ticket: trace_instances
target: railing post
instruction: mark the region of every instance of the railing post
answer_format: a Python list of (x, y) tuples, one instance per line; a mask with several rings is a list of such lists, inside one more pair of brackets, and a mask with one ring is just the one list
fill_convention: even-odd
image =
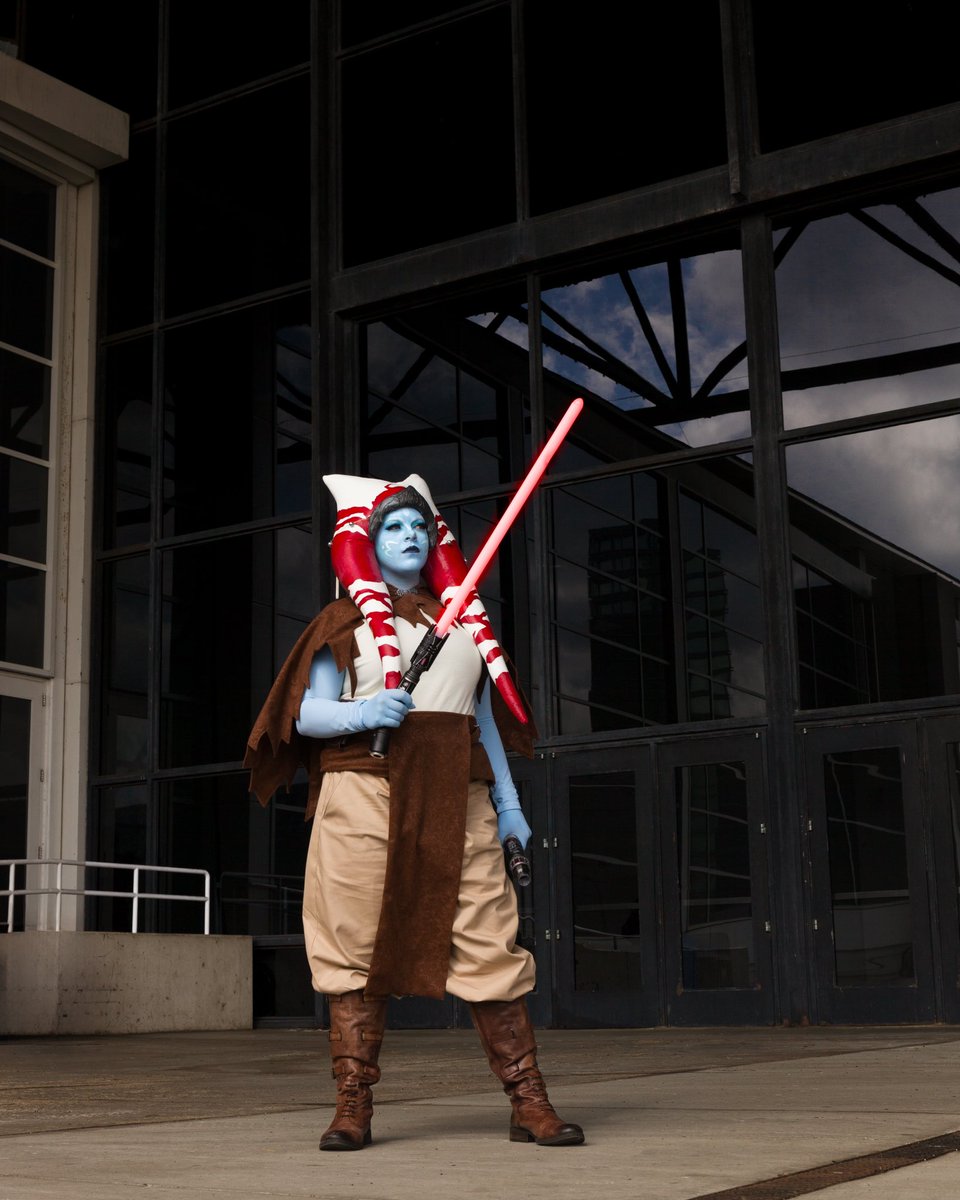
[(210, 873), (206, 871), (204, 873), (204, 934), (209, 936), (210, 928), (210, 916), (211, 884)]
[(8, 884), (9, 888), (8, 903), (7, 932), (13, 933), (14, 895), (16, 862), (11, 862), (9, 869), (9, 877)]
[(132, 913), (132, 933), (138, 933), (138, 916), (139, 894), (139, 880), (140, 866), (133, 867), (133, 890)]
[(55, 931), (59, 933), (61, 929), (62, 907), (62, 897), (63, 893), (62, 886), (63, 860), (57, 862), (56, 882), (57, 892), (56, 896), (55, 919)]

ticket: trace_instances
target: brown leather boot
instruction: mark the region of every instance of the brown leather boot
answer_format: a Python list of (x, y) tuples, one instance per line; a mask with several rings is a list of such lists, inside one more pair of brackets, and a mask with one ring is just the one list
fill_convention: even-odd
[(563, 1122), (550, 1104), (545, 1085), (536, 1060), (536, 1046), (525, 997), (516, 1000), (476, 1002), (470, 1005), (471, 1013), (493, 1073), (499, 1078), (511, 1102), (512, 1112), (509, 1140), (551, 1146), (577, 1145), (584, 1142), (583, 1130), (579, 1125)]
[(332, 1074), (336, 1082), (337, 1106), (333, 1121), (321, 1137), (319, 1148), (324, 1151), (359, 1150), (371, 1142), (370, 1123), (373, 1109), (371, 1088), (380, 1078), (378, 1060), (386, 1018), (387, 997), (365, 998), (361, 989), (336, 996), (327, 996), (330, 1016), (329, 1038), (333, 1065)]

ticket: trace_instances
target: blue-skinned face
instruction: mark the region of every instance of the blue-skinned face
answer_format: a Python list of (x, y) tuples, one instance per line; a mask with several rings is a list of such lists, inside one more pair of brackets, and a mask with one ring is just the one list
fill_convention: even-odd
[(374, 541), (375, 554), (385, 581), (398, 588), (409, 588), (417, 583), (429, 552), (429, 544), (426, 520), (418, 510), (412, 507), (404, 507), (389, 513), (379, 530)]

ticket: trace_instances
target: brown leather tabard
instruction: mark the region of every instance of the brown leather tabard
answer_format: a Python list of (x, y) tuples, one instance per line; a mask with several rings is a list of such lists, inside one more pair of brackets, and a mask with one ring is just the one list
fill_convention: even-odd
[(471, 779), (492, 780), (492, 773), (473, 718), (456, 713), (412, 712), (391, 735), (388, 757), (380, 761), (369, 757), (370, 734), (356, 735), (340, 747), (328, 747), (323, 754), (323, 771), (362, 770), (388, 776), (390, 787), (389, 833), (383, 899), (366, 989), (368, 995), (416, 995), (443, 998), (447, 979), (452, 925), (456, 909), (463, 858), (468, 784)]

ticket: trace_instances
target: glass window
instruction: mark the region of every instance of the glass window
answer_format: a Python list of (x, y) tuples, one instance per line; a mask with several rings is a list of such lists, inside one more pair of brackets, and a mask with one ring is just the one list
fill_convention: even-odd
[(800, 693), (802, 705), (909, 699), (960, 692), (956, 646), (955, 613), (960, 591), (960, 523), (950, 497), (955, 493), (960, 447), (960, 416), (952, 416), (790, 446), (786, 451), (792, 550), (800, 566), (794, 576), (801, 663)]
[(164, 532), (169, 536), (269, 516), (310, 510), (310, 370), (309, 299), (304, 296), (181, 327), (165, 335), (164, 412)]
[(152, 129), (131, 133), (128, 161), (112, 167), (101, 174), (103, 249), (98, 301), (107, 333), (115, 333), (149, 324), (154, 316), (154, 277), (156, 133)]
[(102, 705), (100, 739), (101, 773), (106, 775), (145, 770), (150, 766), (148, 698), (151, 660), (150, 573), (148, 556), (144, 555), (105, 564), (103, 581), (103, 650), (100, 664)]
[(679, 767), (675, 771), (678, 862), (680, 893), (682, 980), (685, 989), (752, 987), (757, 983), (756, 952), (754, 935), (746, 773), (743, 762), (725, 762)]
[(225, 19), (224, 10), (217, 5), (198, 4), (191, 0), (168, 0), (168, 44), (169, 66), (168, 104), (171, 109), (310, 61), (310, 10), (308, 0), (287, 0), (270, 8), (268, 18)]
[(572, 396), (582, 395), (587, 405), (552, 469), (567, 470), (673, 450), (680, 446), (709, 444), (750, 436), (750, 417), (740, 251), (736, 247), (718, 248), (643, 264), (624, 264), (621, 269), (548, 287), (541, 296), (544, 384), (548, 415), (557, 420)]
[(765, 152), (957, 101), (960, 97), (954, 58), (954, 27), (949, 9), (934, 0), (914, 0), (896, 10), (896, 20), (875, 20), (860, 6), (837, 5), (826, 0), (807, 0), (801, 5), (754, 4), (752, 8), (761, 146)]
[(362, 446), (366, 472), (375, 478), (400, 479), (415, 471), (427, 481), (434, 496), (501, 485), (527, 468), (518, 461), (529, 423), (527, 396), (529, 372), (528, 332), (523, 289), (513, 288), (498, 294), (479, 295), (465, 302), (415, 310), (366, 327), (367, 418)]
[(304, 569), (310, 562), (311, 544), (308, 529), (291, 528), (275, 533), (260, 533), (187, 546), (165, 552), (162, 557), (163, 589), (160, 703), (160, 766), (167, 767), (241, 761), (251, 725), (295, 636), (302, 630), (317, 610)]
[(44, 624), (46, 572), (20, 564), (0, 559), (0, 660), (38, 668), (44, 666)]
[(195, 310), (310, 278), (310, 223), (309, 78), (299, 77), (170, 122), (166, 173), (167, 213), (165, 312), (167, 316)]
[(103, 537), (106, 548), (133, 545), (151, 540), (152, 530), (153, 440), (153, 340), (148, 337), (107, 347), (103, 352), (105, 361), (103, 389), (106, 415), (104, 423), (105, 451), (102, 457), (103, 479), (102, 487), (104, 524)]
[(264, 834), (269, 840), (271, 852), (268, 864), (262, 861), (262, 847), (251, 847), (249, 861), (243, 869), (234, 868), (221, 874), (217, 891), (219, 898), (219, 927), (222, 932), (238, 933), (299, 934), (302, 930), (302, 913), (304, 873), (311, 826), (303, 820), (307, 789), (306, 781), (295, 782), (289, 794), (281, 789), (273, 798), (261, 821), (260, 812), (251, 812), (249, 806), (255, 802), (251, 796), (241, 817), (258, 828), (265, 825)]
[(48, 512), (51, 411), (51, 367), (56, 238), (56, 186), (0, 158), (0, 344), (0, 443), (0, 660), (37, 668), (45, 667), (45, 630), (48, 548)]
[(574, 984), (576, 991), (638, 991), (642, 985), (640, 965), (640, 913), (637, 853), (636, 795), (633, 774), (627, 771), (572, 777), (569, 782), (569, 798), (574, 936)]
[[(149, 789), (145, 783), (96, 789), (97, 835), (96, 858), (100, 861), (136, 865), (154, 861), (148, 854), (148, 803)], [(103, 931), (131, 932), (132, 927), (132, 899), (117, 897), (100, 897), (88, 899), (88, 927)], [(106, 891), (130, 891), (132, 887), (132, 871), (109, 868), (87, 869), (87, 886)], [(143, 919), (143, 902), (138, 922), (139, 928), (150, 927)]]
[(891, 747), (835, 752), (824, 756), (823, 765), (827, 812), (827, 831), (833, 913), (836, 986), (915, 985), (910, 902), (899, 748)]
[(960, 398), (960, 187), (930, 193), (902, 195), (881, 203), (787, 226), (777, 234), (776, 273), (784, 420), (786, 428)]
[[(259, 902), (218, 904), (217, 920), (225, 933), (267, 933), (275, 931), (274, 919), (286, 897), (286, 907), (302, 908), (302, 897), (285, 896), (282, 880), (272, 878), (269, 870), (271, 841), (270, 816), (247, 792), (248, 780), (246, 773), (234, 773), (196, 779), (179, 779), (160, 785), (160, 820), (161, 856), (159, 860), (171, 866), (209, 870), (213, 897)], [(154, 902), (154, 918), (157, 929), (168, 932), (198, 932), (202, 930), (202, 905), (188, 902)], [(168, 875), (159, 877), (173, 894), (197, 894), (197, 877)], [(301, 821), (306, 838), (310, 827)]]
[(45, 466), (7, 455), (0, 455), (0, 553), (41, 564), (46, 560), (48, 470)]
[(735, 716), (761, 715), (765, 711), (761, 600), (759, 582), (759, 558), (755, 532), (728, 514), (681, 489), (679, 498), (683, 572), (688, 710), (690, 719), (701, 720)]
[(0, 245), (0, 340), (9, 346), (46, 359), (50, 358), (52, 351), (53, 265), (22, 254), (14, 249)]
[(869, 702), (877, 693), (876, 664), (873, 641), (874, 632), (871, 607), (867, 599), (795, 558), (793, 566), (800, 678), (800, 705), (804, 708), (837, 706)]
[(761, 593), (752, 468), (740, 459), (720, 459), (616, 478), (603, 478), (550, 489), (550, 554), (559, 732), (581, 734), (641, 725), (763, 715), (765, 706)]
[(343, 254), (347, 266), (504, 224), (516, 218), (510, 9), (504, 6), (453, 21), (343, 60), (341, 71), (342, 106)]
[(649, 477), (636, 484), (627, 476), (550, 489), (550, 555), (555, 609), (554, 636), (560, 733), (586, 733), (675, 720), (676, 714), (673, 680), (674, 644), (670, 595), (665, 483), (661, 480), (652, 492)]
[[(560, 20), (552, 0), (527, 0), (523, 6), (527, 128), (531, 212), (536, 215), (721, 165), (727, 161), (719, 6), (712, 4), (684, 5), (623, 5), (611, 0), (590, 4), (589, 14), (575, 20)], [(670, 97), (669, 102), (658, 105), (655, 119), (645, 114), (656, 97)]]
[(0, 446), (31, 456), (45, 459), (49, 457), (50, 397), (50, 366), (0, 347)]
[(0, 239), (47, 259), (53, 259), (55, 251), (56, 186), (0, 158)]

